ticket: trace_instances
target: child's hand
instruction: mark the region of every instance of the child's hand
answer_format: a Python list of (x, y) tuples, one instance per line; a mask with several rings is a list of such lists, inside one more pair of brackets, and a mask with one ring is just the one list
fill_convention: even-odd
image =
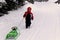
[(33, 18), (32, 19), (33, 21)]

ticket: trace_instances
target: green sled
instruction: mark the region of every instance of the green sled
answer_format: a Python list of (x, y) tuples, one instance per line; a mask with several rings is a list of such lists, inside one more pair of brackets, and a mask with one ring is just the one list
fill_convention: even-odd
[(15, 39), (16, 36), (17, 38), (17, 34), (18, 36), (17, 30), (13, 30), (7, 34), (6, 39)]

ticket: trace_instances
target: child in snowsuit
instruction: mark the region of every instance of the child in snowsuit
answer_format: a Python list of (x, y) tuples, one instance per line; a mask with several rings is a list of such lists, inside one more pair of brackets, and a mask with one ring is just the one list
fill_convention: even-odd
[(24, 18), (25, 16), (26, 28), (30, 27), (31, 23), (31, 20), (33, 20), (33, 15), (31, 11), (31, 7), (28, 7), (27, 10), (23, 16)]

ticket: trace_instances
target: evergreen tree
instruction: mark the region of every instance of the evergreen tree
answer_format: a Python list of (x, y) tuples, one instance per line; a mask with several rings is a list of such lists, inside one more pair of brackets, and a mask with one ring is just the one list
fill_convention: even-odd
[(33, 4), (34, 4), (34, 0), (26, 0), (29, 2)]
[(60, 0), (58, 0), (54, 3), (56, 3), (60, 4)]
[(23, 6), (24, 4), (24, 0), (16, 0), (18, 1), (18, 5), (19, 5)]
[(31, 3), (34, 4), (34, 0), (30, 0)]

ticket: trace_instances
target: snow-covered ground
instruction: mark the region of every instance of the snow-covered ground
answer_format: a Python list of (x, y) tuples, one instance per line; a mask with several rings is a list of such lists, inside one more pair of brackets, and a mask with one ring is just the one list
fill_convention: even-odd
[(0, 2), (5, 2), (5, 0), (0, 0)]
[[(51, 2), (52, 3), (48, 2), (40, 2), (42, 3), (38, 2), (36, 2), (33, 4), (27, 3), (26, 5), (22, 7), (17, 10), (13, 11), (9, 11), (9, 15), (5, 15), (2, 17), (0, 17), (0, 40), (5, 40), (6, 35), (11, 29), (11, 27), (16, 26), (18, 27), (20, 31), (20, 36), (16, 39), (19, 40), (60, 40), (60, 5), (56, 4)], [(29, 5), (32, 9), (32, 11), (34, 15), (34, 20), (32, 22), (31, 28), (29, 29), (25, 29), (25, 21), (23, 17), (24, 12), (26, 11), (27, 7), (29, 7)]]

